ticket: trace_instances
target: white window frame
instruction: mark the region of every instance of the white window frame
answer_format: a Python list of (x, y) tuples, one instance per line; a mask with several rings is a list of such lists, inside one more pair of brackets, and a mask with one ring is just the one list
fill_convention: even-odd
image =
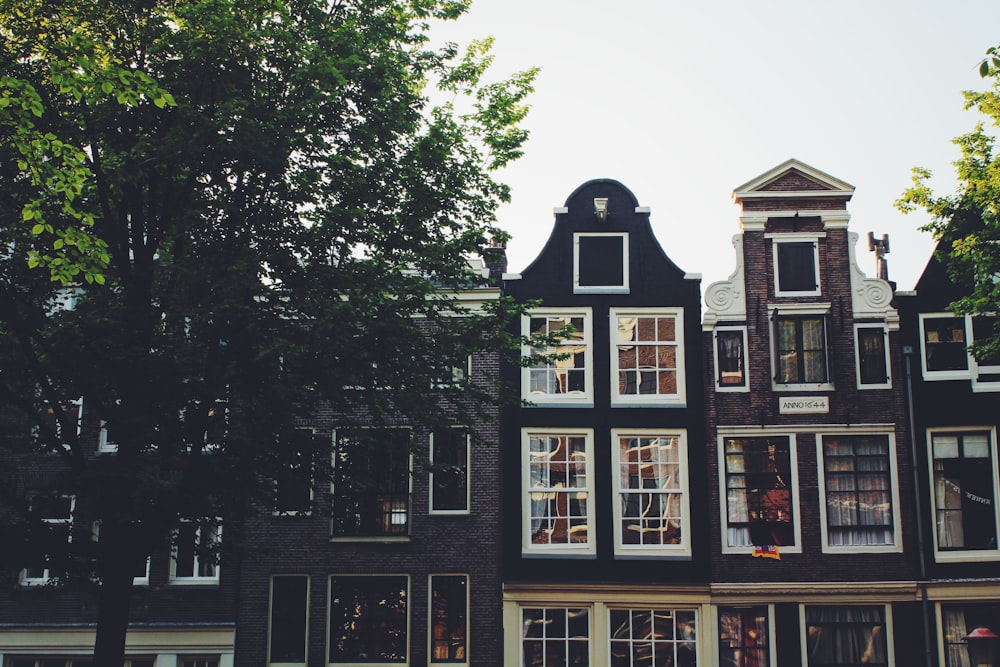
[[(980, 375), (1000, 375), (1000, 365), (981, 365), (968, 347), (975, 343), (974, 319), (979, 315), (957, 315), (953, 312), (941, 311), (941, 312), (919, 313), (919, 323), (921, 362), (921, 368), (924, 380), (933, 381), (961, 380), (970, 379), (974, 392), (987, 392), (1000, 391), (1000, 382), (994, 379), (980, 380)], [(964, 325), (967, 362), (967, 369), (934, 371), (927, 368), (927, 359), (925, 325), (925, 319), (955, 318), (964, 320)]]
[(878, 607), (883, 609), (883, 614), (885, 630), (886, 652), (886, 664), (890, 666), (895, 665), (893, 621), (891, 604), (877, 604), (846, 602), (833, 602), (816, 600), (799, 604), (799, 622), (801, 661), (803, 667), (809, 667), (808, 650), (808, 628), (806, 622), (806, 606), (823, 607)]
[[(71, 406), (75, 408), (76, 421), (76, 435), (78, 439), (81, 434), (82, 429), (84, 402), (84, 397), (76, 398), (61, 403), (67, 407)], [(62, 433), (62, 426), (52, 411), (55, 431), (57, 436), (60, 440), (60, 445), (65, 449), (69, 447)], [(40, 427), (37, 423), (32, 428), (32, 438), (37, 441)], [(45, 405), (49, 405), (48, 401), (45, 401)]]
[[(892, 388), (892, 376), (891, 361), (889, 351), (889, 330), (884, 324), (854, 324), (854, 339), (856, 383), (859, 390), (883, 389)], [(883, 338), (883, 353), (886, 372), (886, 378), (884, 382), (878, 383), (862, 383), (861, 362), (862, 353), (860, 331), (864, 329), (881, 331)]]
[(801, 507), (799, 489), (799, 470), (798, 466), (796, 433), (788, 430), (755, 427), (753, 430), (728, 431), (720, 430), (718, 437), (718, 451), (720, 500), (719, 507), (721, 523), (721, 546), (723, 554), (753, 554), (755, 545), (729, 545), (728, 534), (728, 502), (725, 451), (725, 439), (730, 438), (748, 439), (772, 437), (787, 437), (789, 441), (789, 464), (792, 478), (791, 489), (791, 506), (794, 510), (792, 526), (795, 542), (795, 546), (783, 545), (779, 546), (779, 553), (784, 554), (795, 554), (802, 553), (801, 516)]
[(100, 423), (98, 442), (98, 452), (109, 454), (117, 453), (118, 449), (118, 443), (109, 441), (109, 431), (106, 420), (101, 419), (99, 423)]
[[(469, 575), (465, 573), (435, 572), (428, 575), (427, 584), (427, 599), (428, 621), (427, 637), (428, 641), (427, 647), (428, 665), (468, 665), (470, 661), (470, 649), (471, 607), (470, 603), (471, 597), (471, 583)], [(433, 603), (434, 577), (463, 577), (465, 581), (465, 647), (465, 655), (464, 660), (435, 660), (433, 656), (434, 630)]]
[[(471, 469), (472, 439), (471, 430), (464, 426), (455, 426), (451, 429), (464, 432), (466, 444), (465, 468), (466, 488), (465, 507), (461, 509), (434, 509), (435, 473), (432, 468), (429, 474), (428, 505), (429, 515), (469, 515), (471, 511)], [(428, 455), (432, 465), (434, 462), (434, 432), (429, 433), (429, 448)]]
[[(592, 429), (569, 428), (524, 428), (522, 432), (522, 476), (520, 494), (522, 530), (522, 554), (533, 556), (549, 556), (564, 557), (575, 555), (590, 557), (596, 555), (596, 537), (594, 477), (594, 437)], [(585, 441), (586, 458), (585, 465), (586, 485), (580, 492), (586, 494), (587, 508), (587, 542), (549, 545), (533, 545), (531, 539), (531, 502), (530, 441), (532, 437), (561, 437), (583, 437)]]
[[(309, 629), (312, 579), (308, 574), (294, 573), (271, 574), (269, 581), (269, 589), (267, 617), (266, 662), (267, 667), (303, 667), (308, 663), (309, 655)], [(283, 577), (304, 577), (306, 581), (304, 654), (306, 659), (301, 662), (274, 662), (270, 661), (271, 653), (271, 648), (273, 612), (273, 590), (274, 580)]]
[[(195, 551), (192, 555), (193, 561), (193, 576), (180, 576), (176, 574), (178, 551), (176, 542), (179, 538), (177, 531), (174, 531), (174, 545), (171, 550), (169, 581), (170, 585), (216, 585), (220, 582), (221, 563), (214, 563), (214, 574), (210, 576), (198, 576), (200, 563), (197, 548), (201, 541), (202, 526), (198, 526), (194, 532), (195, 546)], [(211, 526), (215, 529), (214, 542), (221, 543), (222, 537), (222, 530), (221, 519), (215, 519)], [(191, 523), (187, 520), (182, 523)]]
[(929, 482), (927, 491), (930, 496), (930, 509), (932, 518), (934, 555), (937, 562), (969, 562), (994, 561), (1000, 558), (1000, 545), (993, 549), (940, 550), (936, 518), (937, 508), (934, 478), (934, 463), (933, 438), (935, 433), (988, 433), (991, 459), (994, 500), (994, 527), (995, 533), (1000, 541), (1000, 514), (997, 510), (997, 503), (1000, 499), (1000, 490), (998, 482), (999, 469), (997, 458), (997, 432), (995, 426), (961, 426), (957, 427), (934, 427), (926, 430), (926, 445)]
[[(831, 361), (830, 310), (830, 303), (812, 303), (808, 304), (791, 304), (769, 305), (768, 332), (770, 347), (772, 391), (831, 391), (835, 389), (833, 378), (833, 365)], [(824, 347), (827, 381), (821, 382), (784, 383), (778, 381), (779, 371), (777, 329), (775, 318), (783, 318), (798, 319), (811, 317), (821, 319), (823, 323)]]
[(405, 645), (407, 653), (406, 657), (403, 661), (393, 662), (365, 662), (366, 667), (396, 667), (410, 665), (412, 658), (411, 641), (413, 637), (412, 630), (411, 577), (409, 574), (391, 573), (367, 573), (363, 574), (345, 573), (336, 573), (328, 576), (326, 598), (327, 609), (325, 627), (326, 640), (323, 659), (323, 663), (329, 667), (343, 667), (356, 665), (356, 662), (331, 662), (329, 653), (332, 639), (331, 634), (331, 625), (333, 586), (332, 581), (334, 577), (341, 578), (383, 578), (388, 577), (405, 579), (405, 588), (404, 599), (406, 607), (406, 638)]
[(930, 370), (927, 366), (927, 359), (925, 321), (939, 319), (958, 319), (963, 321), (966, 349), (972, 341), (971, 318), (967, 316), (957, 315), (951, 312), (934, 312), (932, 313), (920, 313), (918, 317), (919, 323), (920, 348), (921, 356), (921, 367), (923, 378), (927, 381), (966, 379), (974, 378), (975, 361), (971, 354), (966, 350), (968, 361), (966, 369), (941, 370)]
[[(72, 541), (73, 521), (75, 510), (75, 496), (71, 495), (62, 495), (61, 498), (68, 498), (70, 502), (69, 507), (69, 516), (64, 518), (38, 517), (37, 520), (43, 523), (53, 525), (65, 525), (67, 534), (67, 543), (71, 545)], [(51, 582), (52, 578), (52, 573), (50, 568), (47, 566), (42, 569), (42, 577), (32, 577), (28, 576), (28, 567), (22, 568), (19, 573), (19, 585), (28, 587), (33, 586), (45, 585)]]
[[(629, 232), (576, 232), (573, 236), (573, 293), (590, 293), (621, 294), (630, 292), (629, 278), (630, 271), (629, 260), (630, 256), (629, 249)], [(580, 286), (580, 239), (583, 237), (619, 237), (623, 239), (622, 245), (623, 257), (622, 265), (623, 269), (622, 284), (601, 286), (588, 285)]]
[[(613, 429), (611, 433), (612, 441), (614, 500), (614, 532), (616, 556), (635, 557), (651, 557), (660, 558), (672, 556), (686, 558), (691, 557), (691, 532), (689, 478), (687, 459), (687, 430)], [(624, 544), (622, 538), (623, 508), (623, 493), (621, 475), (621, 457), (620, 438), (676, 438), (679, 483), (679, 514), (681, 522), (681, 541), (675, 545), (649, 544)], [(639, 489), (627, 489), (627, 491), (642, 491)]]
[[(716, 326), (713, 333), (714, 374), (715, 390), (719, 392), (746, 393), (750, 391), (750, 381), (747, 330), (747, 326)], [(744, 380), (742, 385), (725, 385), (720, 382), (720, 360), (718, 340), (718, 334), (724, 332), (737, 332), (741, 334), (742, 342), (744, 369), (743, 367)]]
[[(818, 246), (819, 240), (826, 237), (826, 233), (792, 232), (793, 233), (765, 234), (765, 239), (772, 239), (771, 247), (774, 287), (774, 294), (778, 297), (801, 296), (819, 296), (821, 292), (821, 276)], [(816, 286), (814, 290), (790, 291), (780, 291), (779, 254), (778, 249), (782, 243), (806, 243), (810, 241), (813, 245), (814, 267)]]
[[(822, 549), (823, 553), (899, 553), (903, 551), (901, 535), (901, 522), (899, 502), (899, 487), (896, 463), (896, 449), (894, 432), (887, 430), (838, 430), (816, 434), (816, 450), (818, 470), (818, 479)], [(887, 455), (889, 468), (887, 472), (890, 489), (890, 500), (892, 504), (893, 540), (891, 544), (881, 545), (829, 545), (827, 505), (826, 496), (826, 463), (823, 444), (825, 438), (838, 436), (883, 436), (887, 438)]]
[[(540, 406), (571, 406), (590, 407), (593, 403), (593, 375), (594, 371), (593, 330), (594, 322), (591, 309), (587, 308), (538, 308), (522, 318), (522, 336), (530, 336), (530, 321), (532, 317), (561, 317), (566, 319), (577, 318), (584, 318), (584, 334), (582, 342), (585, 347), (584, 354), (584, 367), (585, 387), (583, 392), (559, 394), (531, 392), (531, 371), (554, 366), (550, 364), (524, 367), (521, 372), (521, 395), (522, 399)], [(567, 345), (558, 345), (546, 350), (552, 353), (558, 353), (560, 347), (570, 347)], [(528, 345), (521, 350), (523, 355), (530, 357), (532, 350)], [(555, 367), (562, 363), (557, 361)]]
[[(682, 406), (686, 404), (686, 389), (684, 327), (684, 308), (611, 308), (609, 317), (611, 348), (611, 403), (618, 406), (639, 405), (673, 405)], [(619, 390), (619, 357), (617, 350), (619, 341), (618, 317), (673, 317), (675, 321), (675, 342), (649, 342), (648, 346), (673, 345), (676, 351), (676, 366), (675, 370), (677, 389), (676, 394), (647, 394), (643, 395), (621, 394)], [(633, 341), (638, 348), (639, 343)]]

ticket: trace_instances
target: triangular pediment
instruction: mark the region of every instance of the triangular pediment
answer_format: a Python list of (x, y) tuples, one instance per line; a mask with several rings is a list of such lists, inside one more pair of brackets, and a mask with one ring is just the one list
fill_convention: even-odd
[(766, 198), (825, 197), (850, 198), (855, 190), (854, 186), (797, 160), (791, 159), (734, 189), (734, 198), (738, 201), (749, 199)]

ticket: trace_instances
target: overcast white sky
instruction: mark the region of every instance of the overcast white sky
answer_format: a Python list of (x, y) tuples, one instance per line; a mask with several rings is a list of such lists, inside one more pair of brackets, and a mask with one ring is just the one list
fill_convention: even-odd
[(511, 272), (521, 271), (540, 251), (554, 224), (552, 213), (580, 183), (596, 178), (615, 178), (632, 190), (642, 206), (650, 206), (653, 229), (669, 257), (686, 272), (703, 274), (702, 293), (711, 282), (726, 279), (736, 265), (730, 238), (740, 230), (731, 191), (737, 186), (793, 157), (856, 186), (850, 228), (862, 237), (856, 252), (861, 269), (874, 276), (874, 259), (864, 239), (868, 231), (890, 235), (889, 271), (900, 289), (911, 289), (931, 254), (932, 240), (917, 228), (925, 218), (897, 212), (892, 203), (909, 184), (913, 165), (933, 169), (936, 189), (949, 192), (955, 188), (951, 164), (959, 155), (950, 139), (972, 129), (979, 115), (963, 110), (962, 90), (985, 88), (976, 70), (987, 47), (1000, 41), (1000, 3), (996, 0), (841, 0), (832, 4), (799, 0), (615, 0), (474, 0), (471, 12), (454, 23), (436, 28), (435, 39), (460, 42), (493, 35), (497, 74), (537, 66), (541, 68), (526, 125), (531, 133), (525, 156), (501, 175), (512, 187), (513, 202), (499, 210), (499, 224), (514, 236), (507, 248)]

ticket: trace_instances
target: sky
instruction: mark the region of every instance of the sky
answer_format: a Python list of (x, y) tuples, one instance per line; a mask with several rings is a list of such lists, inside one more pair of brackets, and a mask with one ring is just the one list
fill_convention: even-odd
[(953, 163), (960, 154), (951, 139), (972, 130), (980, 115), (963, 109), (962, 91), (986, 89), (977, 68), (987, 48), (1000, 42), (1000, 3), (996, 0), (842, 0), (833, 4), (796, 0), (616, 0), (473, 0), (471, 11), (457, 21), (434, 26), (432, 40), (464, 43), (493, 35), (496, 77), (534, 66), (541, 67), (524, 127), (531, 132), (523, 157), (498, 175), (511, 188), (512, 200), (498, 211), (498, 225), (513, 236), (508, 245), (509, 272), (525, 269), (544, 246), (554, 222), (553, 213), (580, 184), (595, 178), (615, 178), (631, 190), (641, 205), (650, 207), (652, 228), (668, 256), (685, 272), (702, 274), (702, 294), (712, 282), (727, 279), (736, 266), (731, 238), (739, 232), (739, 208), (732, 201), (733, 189), (792, 157), (855, 186), (849, 228), (862, 237), (856, 247), (859, 267), (872, 277), (876, 261), (865, 240), (868, 232), (890, 236), (889, 275), (901, 291), (913, 288), (933, 250), (933, 239), (917, 228), (928, 219), (920, 213), (903, 215), (892, 204), (910, 184), (913, 166), (932, 169), (932, 186), (942, 195), (956, 190)]

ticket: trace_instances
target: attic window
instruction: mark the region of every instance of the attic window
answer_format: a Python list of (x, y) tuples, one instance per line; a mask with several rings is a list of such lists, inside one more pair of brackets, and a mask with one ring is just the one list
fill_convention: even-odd
[(775, 295), (780, 296), (820, 295), (818, 263), (818, 240), (814, 238), (803, 238), (796, 235), (786, 239), (774, 238), (773, 249), (775, 280)]
[(597, 292), (608, 292), (625, 293), (629, 292), (628, 271), (628, 233), (579, 233), (574, 235), (574, 293)]

